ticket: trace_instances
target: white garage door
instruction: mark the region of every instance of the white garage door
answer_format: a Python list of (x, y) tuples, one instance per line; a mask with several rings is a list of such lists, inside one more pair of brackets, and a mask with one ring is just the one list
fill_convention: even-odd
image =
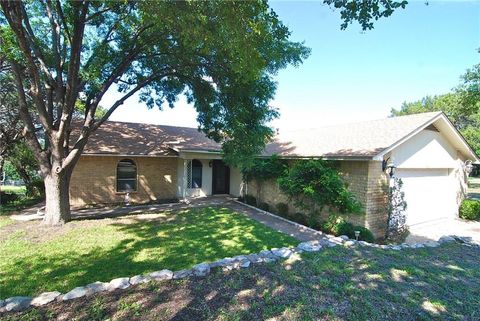
[(457, 211), (456, 206), (456, 199), (455, 182), (451, 176), (450, 178), (448, 169), (398, 169), (395, 176), (402, 179), (403, 183), (403, 190), (405, 194), (405, 199), (407, 203), (407, 224), (411, 226), (422, 223), (455, 216)]

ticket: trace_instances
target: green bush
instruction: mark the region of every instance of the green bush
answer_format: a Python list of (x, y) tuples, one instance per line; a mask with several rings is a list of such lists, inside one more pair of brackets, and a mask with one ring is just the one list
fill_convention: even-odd
[(462, 203), (460, 207), (460, 211), (459, 216), (464, 219), (469, 220), (480, 220), (480, 201), (476, 200), (469, 199), (465, 199)]
[(257, 206), (257, 201), (255, 197), (251, 195), (246, 195), (244, 200), (246, 204), (253, 206)]
[(293, 221), (303, 225), (308, 226), (308, 218), (305, 214), (298, 212), (295, 213), (289, 216), (289, 219)]
[(289, 213), (288, 212), (288, 204), (284, 203), (278, 203), (276, 206), (277, 214), (283, 217), (288, 217)]
[(264, 202), (260, 202), (258, 205), (258, 208), (264, 211), (268, 211), (267, 212), (271, 209), (270, 208), (269, 204)]
[(357, 201), (352, 193), (348, 190), (344, 181), (336, 169), (328, 162), (321, 160), (302, 160), (294, 163), (284, 175), (278, 179), (280, 190), (292, 199), (294, 203), (297, 207), (309, 212), (312, 216), (317, 213), (321, 213), (324, 207), (328, 206), (337, 210), (341, 213), (362, 213), (362, 204)]
[(370, 243), (375, 241), (375, 238), (372, 232), (368, 229), (364, 227), (360, 226), (354, 226), (352, 223), (348, 222), (343, 218), (338, 216), (333, 215), (328, 218), (328, 220), (322, 224), (321, 224), (320, 228), (324, 233), (332, 234), (336, 236), (345, 235), (352, 239), (355, 239), (355, 231), (360, 231), (359, 240), (370, 242)]
[(19, 195), (15, 193), (8, 193), (1, 191), (0, 194), (0, 204), (4, 205), (7, 204), (13, 203), (21, 198), (21, 195)]

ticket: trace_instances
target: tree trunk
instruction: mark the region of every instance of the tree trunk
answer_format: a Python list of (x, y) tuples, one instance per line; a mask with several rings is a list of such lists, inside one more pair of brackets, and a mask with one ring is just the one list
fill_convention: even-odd
[(44, 221), (43, 219), (44, 224), (51, 225), (60, 225), (70, 221), (71, 218), (69, 196), (69, 186), (71, 173), (67, 173), (63, 171), (59, 173), (52, 172), (44, 179), (45, 185), (46, 203)]

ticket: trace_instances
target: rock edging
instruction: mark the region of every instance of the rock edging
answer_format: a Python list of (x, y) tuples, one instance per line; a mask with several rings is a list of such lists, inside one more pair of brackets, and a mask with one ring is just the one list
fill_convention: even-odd
[(186, 269), (174, 272), (166, 269), (150, 273), (146, 275), (137, 275), (130, 277), (115, 278), (109, 282), (95, 282), (85, 286), (76, 287), (65, 294), (58, 292), (45, 292), (33, 298), (18, 296), (0, 300), (0, 313), (5, 312), (16, 312), (25, 310), (31, 307), (37, 307), (45, 305), (55, 301), (66, 301), (92, 295), (96, 293), (126, 289), (131, 286), (154, 281), (160, 281), (176, 279), (181, 279), (189, 277), (204, 277), (208, 275), (213, 268), (220, 268), (225, 271), (248, 268), (253, 264), (274, 262), (286, 259), (304, 252), (317, 252), (323, 250), (321, 249), (342, 245), (346, 247), (355, 247), (357, 246), (399, 251), (406, 249), (433, 248), (445, 243), (457, 242), (467, 246), (473, 246), (480, 247), (480, 242), (473, 242), (471, 238), (452, 235), (448, 236), (443, 236), (437, 241), (431, 241), (414, 244), (382, 245), (360, 241), (352, 240), (344, 235), (338, 237), (324, 234), (324, 238), (317, 240), (303, 242), (294, 247), (273, 248), (269, 250), (263, 250), (257, 253), (224, 258), (210, 263), (203, 262), (196, 265), (190, 269)]

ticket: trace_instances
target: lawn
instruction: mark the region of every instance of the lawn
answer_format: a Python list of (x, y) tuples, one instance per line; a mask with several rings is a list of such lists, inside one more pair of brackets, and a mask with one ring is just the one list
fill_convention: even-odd
[(6, 185), (2, 185), (1, 187), (0, 185), (0, 190), (5, 192), (7, 193), (24, 194), (25, 194), (26, 190), (25, 186), (20, 186)]
[(167, 268), (173, 270), (188, 268), (198, 263), (212, 261), (225, 257), (254, 252), (269, 248), (293, 245), (299, 243), (289, 236), (275, 231), (242, 215), (225, 208), (211, 207), (138, 215), (112, 219), (73, 221), (62, 227), (45, 227), (38, 222), (0, 223), (0, 245), (0, 299), (18, 295), (35, 295), (45, 291), (68, 291), (75, 287), (98, 281), (108, 281), (114, 278), (146, 273)]
[(21, 314), (6, 315), (5, 320), (125, 320), (350, 320), (354, 321), (375, 320), (480, 320), (480, 269), (478, 265), (479, 249), (456, 244), (448, 244), (438, 248), (410, 249), (396, 252), (369, 248), (329, 248), (320, 252), (303, 254), (298, 258), (281, 263), (257, 264), (247, 269), (228, 272), (214, 270), (208, 277), (174, 281), (152, 282), (125, 290), (108, 293), (66, 303), (56, 303)]

